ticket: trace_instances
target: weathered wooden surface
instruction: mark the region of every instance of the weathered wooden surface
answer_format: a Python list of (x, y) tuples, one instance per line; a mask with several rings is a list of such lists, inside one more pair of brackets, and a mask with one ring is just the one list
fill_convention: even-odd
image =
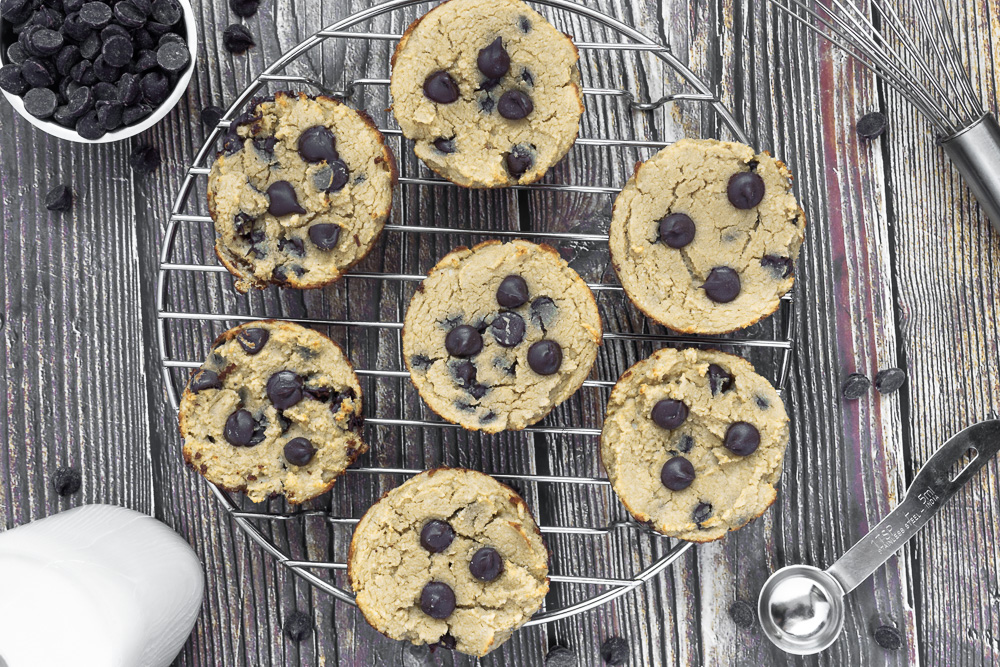
[[(573, 647), (582, 665), (600, 665), (600, 642), (616, 633), (630, 640), (631, 664), (860, 665), (980, 665), (1000, 661), (1000, 475), (995, 461), (915, 541), (851, 596), (845, 636), (822, 657), (785, 657), (756, 630), (739, 630), (726, 611), (734, 599), (752, 600), (770, 571), (791, 561), (827, 566), (893, 506), (916, 469), (951, 432), (1000, 410), (999, 241), (930, 137), (924, 122), (860, 68), (755, 2), (679, 3), (666, 0), (587, 0), (586, 5), (609, 13), (670, 44), (676, 56), (713, 83), (758, 145), (790, 164), (810, 222), (797, 287), (797, 344), (786, 395), (794, 432), (778, 502), (765, 517), (719, 543), (693, 549), (661, 578), (598, 610), (520, 633), (482, 665), (536, 665), (556, 643)], [(370, 2), (266, 1), (258, 15), (246, 22), (259, 44), (245, 56), (230, 56), (221, 49), (221, 29), (234, 20), (224, 0), (203, 0), (194, 4), (203, 31), (198, 71), (178, 110), (137, 142), (157, 145), (165, 160), (158, 173), (137, 180), (126, 166), (130, 146), (79, 147), (49, 139), (0, 104), (0, 212), (3, 222), (3, 430), (7, 445), (0, 460), (0, 496), (7, 528), (81, 502), (111, 502), (154, 513), (188, 538), (205, 563), (208, 587), (202, 616), (178, 666), (475, 664), (473, 660), (404, 646), (375, 634), (354, 609), (304, 585), (237, 532), (200, 478), (181, 467), (174, 413), (165, 399), (156, 344), (154, 290), (163, 225), (185, 170), (204, 138), (197, 112), (206, 104), (227, 104), (268, 64), (314, 30), (369, 6)], [(486, 470), (601, 475), (588, 437), (493, 437), (369, 426), (372, 465), (464, 465)], [(408, 189), (392, 221), (494, 229), (599, 231), (607, 228), (611, 196), (463, 192), (449, 188)], [(398, 322), (413, 285), (350, 279), (321, 292), (235, 296), (227, 275), (177, 282), (170, 299), (188, 310)], [(618, 534), (612, 539), (548, 538), (571, 562), (557, 561), (553, 571), (624, 577), (650, 558), (650, 541), (640, 535)], [(996, 50), (1000, 21), (992, 3), (950, 3), (980, 91), (996, 107)], [(608, 493), (521, 486), (546, 525), (591, 524), (625, 517)], [(358, 270), (422, 273), (453, 246), (481, 239), (457, 235), (417, 236), (394, 234)], [(387, 56), (390, 45), (354, 43), (311, 53), (289, 70), (336, 84)], [(621, 185), (633, 161), (646, 155), (577, 146), (554, 176), (562, 182)], [(592, 57), (583, 74), (591, 86), (621, 83), (644, 96), (657, 97), (671, 86), (650, 63), (610, 54)], [(896, 396), (845, 403), (838, 396), (843, 375), (899, 365), (907, 369), (911, 382)], [(291, 526), (272, 534), (296, 559), (345, 554), (350, 529)], [(589, 97), (584, 126), (589, 136), (626, 137), (648, 132), (647, 117), (625, 112), (618, 101)], [(398, 336), (391, 330), (359, 340), (342, 327), (330, 327), (360, 368), (400, 368)], [(366, 382), (366, 413), (428, 417), (403, 379)], [(314, 507), (342, 511), (373, 501), (400, 478), (350, 475)], [(546, 420), (549, 425), (598, 426), (606, 390), (587, 388)], [(651, 350), (642, 343), (607, 342), (598, 361), (600, 377), (613, 377)], [(177, 327), (172, 357), (197, 360), (222, 324)], [(614, 294), (599, 299), (608, 329), (649, 332), (649, 324)], [(576, 245), (560, 248), (589, 281), (613, 280), (600, 252)], [(282, 617), (293, 608), (313, 610), (317, 628), (310, 640), (294, 646), (281, 633)], [(84, 471), (83, 495), (59, 500), (47, 482), (56, 465), (75, 464)], [(878, 143), (859, 142), (852, 128), (856, 117), (876, 108), (890, 115), (890, 132)], [(42, 206), (45, 191), (59, 181), (71, 183), (79, 196), (73, 214), (52, 216)], [(211, 228), (191, 223), (178, 236), (187, 260), (205, 259), (212, 242)], [(893, 624), (905, 635), (905, 649), (889, 653), (872, 641), (871, 628)], [(610, 34), (543, 9), (579, 40), (599, 39)], [(400, 32), (417, 12), (410, 10), (374, 23), (379, 30)], [(712, 134), (711, 118), (684, 110), (683, 123)], [(425, 173), (393, 143), (405, 175)], [(557, 587), (552, 602), (577, 598), (586, 590)], [(675, 126), (665, 113), (656, 125)]]

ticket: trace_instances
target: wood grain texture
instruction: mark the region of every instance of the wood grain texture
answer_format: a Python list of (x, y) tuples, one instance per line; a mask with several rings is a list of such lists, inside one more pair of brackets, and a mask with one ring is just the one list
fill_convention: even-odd
[[(670, 45), (675, 55), (712, 83), (751, 135), (751, 141), (791, 165), (809, 222), (796, 294), (798, 337), (786, 398), (794, 430), (777, 503), (764, 517), (723, 541), (694, 549), (660, 578), (593, 612), (522, 632), (479, 665), (539, 665), (551, 645), (572, 646), (581, 665), (600, 666), (599, 644), (612, 634), (628, 638), (632, 665), (990, 665), (1000, 660), (1000, 476), (995, 461), (905, 549), (851, 595), (845, 636), (828, 652), (815, 658), (791, 658), (771, 647), (758, 630), (738, 630), (727, 613), (734, 599), (753, 601), (768, 573), (792, 561), (828, 566), (892, 507), (918, 467), (951, 432), (1000, 410), (1000, 243), (915, 112), (848, 59), (773, 13), (764, 3), (738, 0), (688, 4), (664, 0), (585, 0)], [(163, 226), (184, 173), (204, 139), (198, 111), (208, 104), (228, 105), (258, 72), (315, 30), (372, 4), (368, 0), (264, 2), (257, 16), (245, 22), (259, 43), (243, 57), (222, 50), (221, 30), (235, 20), (224, 0), (195, 2), (202, 40), (196, 77), (177, 110), (142, 137), (118, 146), (82, 147), (47, 138), (0, 104), (0, 213), (3, 223), (3, 391), (0, 497), (7, 528), (81, 502), (110, 502), (157, 514), (193, 544), (205, 564), (208, 586), (202, 617), (176, 664), (194, 667), (260, 665), (473, 665), (475, 659), (400, 644), (380, 636), (350, 607), (302, 583), (236, 530), (201, 478), (181, 466), (175, 414), (165, 399), (156, 338), (155, 285)], [(498, 435), (368, 425), (366, 435), (373, 445), (363, 464), (413, 466), (462, 465), (485, 470), (601, 475), (593, 437)], [(436, 187), (405, 190), (392, 221), (490, 229), (603, 231), (610, 220), (610, 195), (479, 193)], [(413, 285), (351, 278), (324, 290), (301, 293), (273, 289), (246, 298), (233, 293), (228, 275), (209, 274), (196, 280), (171, 279), (168, 302), (189, 311), (400, 322)], [(565, 558), (552, 571), (628, 577), (664, 547), (626, 529), (609, 537), (547, 538)], [(682, 104), (655, 117), (629, 111), (616, 99), (590, 98), (583, 128), (589, 136), (626, 137), (656, 132), (717, 135), (720, 126), (712, 114)], [(977, 86), (995, 109), (1000, 20), (992, 0), (948, 2)], [(520, 488), (544, 525), (604, 525), (627, 516), (610, 492), (525, 484)], [(358, 73), (379, 76), (392, 44), (348, 41), (315, 49), (287, 70), (338, 87)], [(483, 239), (462, 235), (405, 235), (391, 233), (357, 270), (421, 274), (454, 246)], [(619, 85), (653, 100), (678, 84), (650, 59), (611, 53), (586, 57), (583, 76), (593, 87)], [(650, 153), (577, 146), (551, 178), (564, 182), (622, 185), (634, 162)], [(267, 531), (294, 559), (344, 558), (351, 528), (290, 522)], [(359, 368), (401, 369), (398, 333), (328, 327)], [(364, 380), (367, 415), (431, 418), (405, 379)], [(342, 513), (372, 502), (402, 478), (353, 474), (309, 507)], [(849, 371), (872, 374), (889, 365), (906, 368), (911, 382), (898, 395), (843, 402), (838, 385)], [(607, 390), (587, 388), (545, 420), (548, 425), (599, 426)], [(223, 324), (171, 323), (171, 358), (200, 361)], [(652, 350), (644, 343), (608, 341), (598, 358), (599, 377), (613, 377)], [(656, 330), (618, 295), (602, 294), (599, 301), (607, 329), (642, 332)], [(612, 281), (605, 254), (591, 244), (564, 244), (559, 249), (589, 281)], [(178, 234), (178, 261), (201, 261), (211, 255), (212, 227), (187, 222)], [(126, 165), (129, 148), (142, 142), (158, 146), (165, 163), (155, 174), (136, 180)], [(56, 465), (76, 464), (84, 473), (83, 495), (59, 500), (48, 483)], [(890, 115), (890, 133), (876, 143), (858, 141), (854, 119), (875, 108)], [(313, 613), (316, 632), (297, 646), (282, 635), (282, 619), (295, 607)], [(71, 182), (79, 198), (72, 215), (46, 213), (43, 194), (56, 182)], [(884, 623), (901, 630), (906, 648), (889, 653), (873, 642), (871, 629)], [(560, 28), (585, 41), (609, 33), (543, 8)], [(426, 169), (393, 139), (403, 175), (427, 174)], [(374, 21), (373, 28), (400, 33), (418, 10)], [(556, 586), (550, 604), (579, 600), (588, 589)], [(383, 110), (389, 100), (367, 88), (358, 105)], [(754, 353), (750, 357), (766, 374), (775, 373), (776, 357)], [(752, 335), (775, 335), (773, 320)]]

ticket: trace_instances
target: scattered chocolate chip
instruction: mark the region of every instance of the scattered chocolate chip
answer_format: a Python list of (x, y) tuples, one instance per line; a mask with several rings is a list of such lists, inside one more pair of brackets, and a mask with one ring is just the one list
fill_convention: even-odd
[(562, 348), (556, 341), (545, 339), (532, 344), (529, 348), (527, 358), (530, 368), (537, 373), (541, 375), (551, 375), (557, 372), (560, 368), (563, 356)]
[(897, 368), (881, 369), (876, 375), (874, 381), (874, 385), (877, 391), (882, 394), (887, 394), (895, 392), (905, 384), (907, 376), (904, 370)]
[(58, 100), (55, 93), (47, 88), (33, 88), (25, 93), (23, 100), (25, 110), (30, 114), (38, 118), (43, 119), (51, 117), (54, 113), (58, 105)]
[(272, 374), (266, 384), (266, 394), (273, 405), (280, 410), (286, 410), (299, 403), (303, 397), (303, 379), (293, 371), (283, 370)]
[(255, 429), (257, 425), (251, 413), (244, 409), (239, 409), (231, 414), (227, 419), (224, 429), (224, 438), (232, 445), (238, 447), (245, 447), (250, 445), (253, 438)]
[(525, 330), (525, 323), (522, 317), (516, 313), (512, 312), (501, 312), (493, 321), (490, 327), (490, 331), (499, 345), (508, 348), (512, 348), (521, 343), (524, 338)]
[(491, 582), (497, 579), (502, 573), (504, 568), (503, 563), (503, 559), (497, 550), (491, 547), (483, 547), (475, 552), (470, 561), (469, 565), (470, 573), (477, 579), (487, 582)]
[(449, 617), (454, 611), (456, 607), (456, 600), (454, 592), (451, 587), (444, 583), (433, 581), (426, 584), (422, 590), (419, 602), (422, 611), (433, 618), (441, 620)]
[(336, 149), (336, 142), (334, 134), (326, 127), (321, 125), (317, 125), (308, 128), (301, 133), (298, 141), (297, 150), (302, 159), (307, 163), (332, 162), (339, 159), (339, 155)]
[(742, 600), (735, 600), (729, 608), (729, 613), (734, 623), (739, 627), (745, 629), (750, 629), (756, 624), (756, 615), (752, 605)]
[(258, 354), (264, 347), (268, 341), (270, 335), (268, 330), (264, 328), (255, 327), (251, 328), (242, 329), (236, 337), (238, 343), (247, 354), (252, 356)]
[(689, 412), (689, 408), (683, 401), (672, 399), (662, 399), (655, 404), (651, 411), (651, 420), (662, 428), (670, 430), (678, 428), (687, 419)]
[(420, 535), (420, 543), (423, 548), (432, 553), (440, 553), (446, 550), (453, 542), (455, 535), (455, 531), (446, 521), (434, 519), (427, 522), (422, 528)]
[(534, 160), (531, 150), (521, 144), (513, 147), (509, 153), (505, 156), (505, 163), (508, 171), (513, 177), (520, 178), (529, 169), (533, 166)]
[(672, 248), (678, 249), (687, 246), (693, 241), (696, 231), (694, 222), (688, 215), (681, 213), (674, 213), (666, 216), (659, 221), (658, 232), (660, 241)]
[(434, 140), (433, 144), (438, 151), (444, 154), (450, 154), (455, 152), (456, 148), (454, 138), (439, 138)]
[(242, 18), (248, 18), (253, 16), (257, 13), (259, 6), (259, 0), (229, 0), (229, 7), (234, 14)]
[(269, 214), (280, 217), (292, 214), (305, 214), (307, 211), (299, 204), (296, 192), (292, 184), (287, 181), (277, 181), (268, 187), (267, 192), (269, 199)]
[(717, 303), (728, 303), (734, 300), (741, 292), (741, 281), (739, 276), (733, 268), (723, 266), (713, 268), (709, 274), (703, 286), (709, 299)]
[(499, 79), (508, 73), (510, 66), (510, 57), (503, 45), (502, 38), (498, 37), (490, 45), (478, 52), (477, 63), (478, 69), (487, 77), (494, 80)]
[(692, 520), (700, 526), (700, 525), (713, 515), (713, 507), (710, 503), (700, 502), (694, 509), (692, 513)]
[(626, 640), (620, 637), (615, 636), (607, 639), (601, 645), (600, 652), (603, 660), (610, 665), (621, 665), (625, 664), (629, 657), (629, 648)]
[(747, 456), (755, 452), (758, 448), (760, 444), (760, 431), (753, 425), (743, 421), (738, 421), (733, 423), (728, 428), (724, 440), (725, 447), (738, 456)]
[(223, 33), (223, 44), (227, 51), (234, 54), (239, 55), (244, 53), (248, 50), (256, 45), (255, 41), (248, 29), (239, 24), (232, 24), (225, 29)]
[(160, 46), (157, 50), (157, 62), (161, 68), (168, 72), (178, 73), (186, 69), (191, 61), (191, 55), (188, 46), (182, 42), (170, 41)]
[(75, 494), (80, 491), (82, 484), (82, 477), (79, 471), (70, 467), (60, 467), (54, 473), (52, 477), (52, 484), (57, 495), (64, 497)]
[(843, 397), (848, 400), (857, 400), (863, 397), (868, 393), (871, 386), (871, 381), (864, 375), (860, 373), (851, 373), (845, 380), (842, 385), (841, 389)]
[(322, 250), (333, 250), (336, 246), (338, 242), (341, 230), (337, 224), (333, 223), (319, 223), (312, 226), (308, 229), (309, 237), (313, 244)]
[(902, 647), (903, 643), (902, 635), (895, 627), (887, 625), (881, 625), (874, 629), (873, 634), (875, 640), (878, 645), (885, 649), (895, 651)]
[(518, 90), (509, 90), (502, 95), (497, 104), (497, 109), (501, 116), (509, 120), (520, 120), (525, 118), (534, 111), (534, 107), (531, 98), (526, 94)]
[(739, 172), (732, 175), (727, 185), (727, 195), (730, 202), (735, 208), (745, 210), (753, 208), (761, 202), (765, 193), (765, 185), (761, 176), (754, 172)]
[(760, 259), (761, 266), (770, 270), (776, 278), (786, 278), (792, 275), (793, 271), (793, 263), (791, 258), (771, 255), (765, 255)]
[(719, 365), (715, 364), (710, 364), (707, 373), (711, 392), (713, 396), (731, 390), (734, 384), (734, 377)]
[(474, 327), (467, 325), (459, 325), (451, 330), (447, 335), (445, 341), (445, 346), (447, 351), (450, 355), (462, 358), (471, 357), (477, 355), (482, 349), (483, 343), (481, 334)]
[(578, 667), (578, 662), (576, 654), (567, 647), (561, 646), (554, 646), (546, 655), (544, 661), (544, 667)]
[(666, 461), (661, 470), (661, 482), (667, 488), (673, 491), (681, 491), (688, 488), (693, 483), (695, 476), (695, 471), (693, 466), (689, 460), (680, 456), (674, 456)]
[(303, 466), (308, 464), (314, 457), (316, 450), (311, 441), (303, 437), (298, 437), (290, 440), (286, 443), (283, 449), (284, 457), (288, 463), (298, 466)]
[(300, 642), (309, 637), (313, 630), (313, 621), (311, 616), (304, 612), (296, 610), (288, 614), (285, 619), (283, 626), (283, 630), (286, 636), (291, 640), (295, 642)]
[(68, 185), (57, 185), (46, 194), (45, 205), (47, 210), (55, 212), (67, 212), (72, 209), (73, 197), (73, 191)]
[(423, 90), (426, 97), (435, 103), (448, 104), (455, 102), (459, 96), (459, 90), (457, 84), (448, 72), (441, 70), (429, 75), (425, 80), (423, 86)]
[(219, 123), (225, 114), (225, 110), (218, 106), (211, 105), (201, 109), (200, 118), (202, 124), (209, 128), (215, 128)]
[(882, 135), (887, 128), (887, 119), (885, 115), (879, 112), (871, 112), (861, 117), (856, 124), (856, 130), (859, 136), (865, 139), (874, 139)]
[(150, 145), (138, 145), (132, 149), (129, 159), (129, 163), (132, 169), (137, 175), (142, 176), (148, 175), (157, 169), (161, 163), (161, 158), (158, 149)]
[(498, 288), (496, 294), (496, 298), (499, 305), (505, 308), (516, 308), (525, 304), (529, 298), (529, 292), (527, 284), (524, 278), (518, 275), (509, 275), (503, 279)]

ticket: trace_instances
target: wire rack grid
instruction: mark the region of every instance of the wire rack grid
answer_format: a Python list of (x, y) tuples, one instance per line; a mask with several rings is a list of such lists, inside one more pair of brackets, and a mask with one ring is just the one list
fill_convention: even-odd
[[(570, 257), (595, 293), (605, 322), (605, 346), (622, 346), (620, 357), (636, 360), (663, 345), (693, 345), (725, 349), (749, 357), (782, 391), (788, 377), (795, 323), (791, 296), (785, 298), (777, 315), (747, 331), (720, 337), (679, 336), (639, 318), (640, 326), (613, 327), (606, 309), (633, 313), (607, 264), (607, 219), (569, 227), (557, 218), (536, 226), (524, 221), (526, 197), (549, 197), (579, 208), (581, 199), (596, 198), (606, 211), (635, 162), (672, 143), (667, 135), (689, 134), (698, 125), (701, 134), (747, 141), (743, 130), (709, 87), (665, 47), (617, 19), (567, 0), (537, 0), (556, 15), (548, 17), (560, 26), (576, 26), (595, 38), (579, 42), (585, 101), (608, 110), (608, 119), (585, 123), (572, 154), (600, 153), (618, 169), (588, 168), (602, 183), (559, 182), (569, 169), (558, 165), (542, 182), (497, 193), (469, 192), (433, 175), (417, 161), (388, 110), (389, 56), (410, 18), (405, 13), (428, 0), (392, 0), (353, 15), (311, 36), (270, 65), (241, 93), (203, 145), (186, 174), (164, 230), (156, 295), (158, 344), (168, 399), (175, 410), (191, 369), (198, 368), (216, 334), (241, 322), (278, 317), (324, 330), (342, 345), (365, 387), (366, 439), (373, 449), (348, 471), (329, 496), (293, 511), (281, 499), (258, 505), (209, 485), (238, 527), (266, 552), (305, 581), (347, 603), (355, 602), (344, 577), (349, 532), (382, 491), (432, 465), (456, 463), (478, 468), (516, 487), (532, 507), (553, 554), (552, 593), (528, 626), (563, 619), (615, 599), (660, 575), (692, 545), (655, 534), (632, 520), (615, 501), (609, 482), (595, 462), (603, 400), (624, 367), (599, 361), (591, 377), (569, 402), (583, 426), (554, 425), (550, 418), (520, 432), (489, 436), (466, 433), (422, 410), (401, 358), (402, 313), (424, 271), (403, 270), (415, 262), (425, 271), (459, 239), (524, 237), (549, 243)], [(204, 205), (205, 184), (217, 142), (237, 115), (265, 88), (315, 88), (371, 112), (395, 152), (401, 169), (393, 216), (372, 256), (336, 285), (308, 296), (275, 289), (248, 296), (234, 294), (228, 274), (215, 258), (213, 227)], [(460, 197), (483, 209), (499, 205), (510, 228), (486, 229), (438, 219), (436, 224), (412, 224), (435, 196), (452, 205)], [(599, 577), (587, 555), (595, 552), (620, 561), (617, 572)], [(352, 315), (351, 303), (374, 298), (381, 306)], [(477, 449), (507, 451), (507, 457), (469, 454)], [(591, 451), (581, 457), (566, 452), (583, 442)], [(552, 465), (552, 456), (577, 460), (578, 465)], [(383, 257), (401, 257), (395, 267)]]

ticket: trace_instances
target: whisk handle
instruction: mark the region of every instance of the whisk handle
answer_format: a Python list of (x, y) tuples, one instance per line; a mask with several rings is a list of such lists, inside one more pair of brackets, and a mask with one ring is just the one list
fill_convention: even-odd
[(968, 127), (941, 141), (943, 148), (964, 178), (981, 207), (988, 217), (997, 233), (1000, 234), (1000, 125), (992, 113), (987, 113)]

